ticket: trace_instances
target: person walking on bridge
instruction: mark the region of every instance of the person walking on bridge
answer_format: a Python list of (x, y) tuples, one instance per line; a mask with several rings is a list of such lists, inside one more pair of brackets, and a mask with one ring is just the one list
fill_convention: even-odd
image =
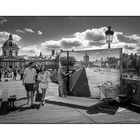
[(33, 107), (33, 93), (35, 81), (36, 75), (36, 70), (32, 67), (34, 67), (34, 63), (32, 62), (30, 62), (29, 65), (29, 67), (25, 69), (22, 81), (23, 85), (24, 85), (27, 92), (27, 97), (28, 101), (27, 104), (29, 104), (30, 102), (30, 95), (31, 93), (31, 107)]
[(41, 70), (38, 75), (38, 80), (40, 81), (39, 86), (39, 87), (42, 91), (42, 107), (44, 105), (45, 101), (44, 101), (47, 89), (48, 89), (49, 83), (50, 72), (47, 70), (47, 66), (43, 66), (41, 69)]

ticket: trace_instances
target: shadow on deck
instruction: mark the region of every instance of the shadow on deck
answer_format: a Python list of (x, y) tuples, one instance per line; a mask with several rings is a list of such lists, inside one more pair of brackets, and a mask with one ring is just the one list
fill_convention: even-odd
[(62, 106), (67, 106), (67, 107), (79, 109), (86, 110), (88, 114), (92, 114), (105, 113), (112, 115), (114, 115), (118, 109), (120, 107), (116, 104), (112, 105), (108, 104), (110, 103), (104, 102), (97, 103), (91, 106), (84, 106), (80, 105), (72, 104), (61, 102), (52, 101), (46, 100), (46, 103), (51, 104)]

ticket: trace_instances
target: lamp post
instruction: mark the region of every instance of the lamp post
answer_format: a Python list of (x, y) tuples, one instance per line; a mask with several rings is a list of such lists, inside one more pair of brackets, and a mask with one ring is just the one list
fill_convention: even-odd
[[(69, 75), (67, 75), (66, 82), (67, 93), (69, 96)], [(66, 72), (69, 73), (69, 51), (67, 51), (67, 65)]]
[(113, 36), (114, 32), (112, 31), (111, 30), (111, 26), (108, 26), (108, 30), (105, 32), (106, 38), (106, 42), (108, 43), (108, 47), (110, 50), (110, 45), (113, 40)]

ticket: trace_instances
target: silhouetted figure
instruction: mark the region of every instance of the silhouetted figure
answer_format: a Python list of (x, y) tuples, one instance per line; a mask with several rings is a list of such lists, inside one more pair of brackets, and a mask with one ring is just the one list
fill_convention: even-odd
[(15, 68), (13, 71), (13, 80), (16, 80), (17, 74), (17, 72)]

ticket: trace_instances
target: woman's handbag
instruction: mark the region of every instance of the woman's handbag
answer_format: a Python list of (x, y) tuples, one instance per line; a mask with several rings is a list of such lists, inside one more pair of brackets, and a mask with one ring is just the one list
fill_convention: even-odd
[(37, 102), (41, 102), (42, 100), (42, 93), (36, 93), (35, 100)]

